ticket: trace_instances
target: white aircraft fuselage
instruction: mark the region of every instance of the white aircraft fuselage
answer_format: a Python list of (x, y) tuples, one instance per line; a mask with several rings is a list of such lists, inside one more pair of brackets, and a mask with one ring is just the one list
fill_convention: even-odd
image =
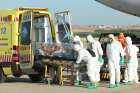
[(105, 5), (117, 10), (130, 14), (135, 16), (139, 16), (140, 18), (140, 0), (95, 0)]

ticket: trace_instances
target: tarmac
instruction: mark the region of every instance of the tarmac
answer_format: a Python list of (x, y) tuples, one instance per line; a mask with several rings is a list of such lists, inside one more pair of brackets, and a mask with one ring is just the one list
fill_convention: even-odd
[(101, 83), (99, 88), (95, 89), (89, 89), (82, 87), (78, 87), (67, 85), (62, 86), (58, 85), (50, 85), (43, 83), (33, 83), (29, 80), (30, 79), (26, 77), (16, 78), (11, 78), (11, 77), (7, 79), (5, 83), (0, 84), (0, 93), (140, 93), (140, 84), (129, 85), (121, 84), (122, 85), (118, 88), (112, 88), (114, 89), (107, 88), (109, 82), (107, 81), (108, 82), (103, 82)]

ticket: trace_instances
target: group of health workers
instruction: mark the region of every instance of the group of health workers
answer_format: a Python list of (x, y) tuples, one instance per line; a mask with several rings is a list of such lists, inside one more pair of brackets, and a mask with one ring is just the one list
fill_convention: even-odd
[[(136, 46), (132, 44), (132, 40), (130, 36), (125, 37), (123, 33), (119, 33), (119, 35), (115, 36), (113, 34), (109, 34), (108, 36), (106, 50), (105, 50), (106, 52), (109, 70), (109, 76), (110, 82), (108, 86), (110, 88), (115, 88), (120, 86), (121, 70), (120, 72), (121, 65), (125, 65), (124, 80), (122, 81), (126, 84), (130, 84), (137, 83), (138, 85), (138, 75), (137, 71), (138, 67), (138, 63), (137, 52), (140, 50)], [(104, 63), (103, 54), (103, 50), (99, 41), (94, 38), (93, 37), (92, 35), (88, 35), (86, 38), (88, 44), (87, 48), (85, 48), (81, 39), (77, 34), (73, 39), (73, 47), (77, 55), (76, 66), (77, 68), (79, 68), (81, 62), (86, 62), (87, 72), (90, 82), (85, 85), (86, 88), (96, 88), (100, 86), (99, 84), (100, 80), (100, 69), (101, 67)], [(81, 84), (81, 73), (79, 69), (78, 69), (76, 71), (76, 76), (75, 85), (78, 86)]]

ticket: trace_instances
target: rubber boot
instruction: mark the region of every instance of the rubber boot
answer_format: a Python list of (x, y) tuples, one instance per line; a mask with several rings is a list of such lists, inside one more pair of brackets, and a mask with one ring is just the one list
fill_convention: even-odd
[(128, 82), (128, 80), (124, 80), (121, 82), (126, 83)]
[(109, 84), (109, 87), (107, 88), (115, 88), (117, 86), (114, 84)]
[(90, 89), (95, 88), (97, 88), (97, 85), (96, 84), (88, 83), (86, 86), (86, 88)]
[(88, 88), (93, 84), (89, 83), (84, 86), (87, 88)]
[(97, 84), (92, 84), (92, 88), (97, 88)]
[(127, 83), (128, 85), (132, 85), (134, 83), (132, 81), (128, 81)]
[(76, 86), (80, 86), (81, 82), (82, 81), (75, 81), (74, 85)]
[(115, 87), (120, 87), (120, 83), (118, 82), (117, 81), (115, 85), (117, 86)]
[(100, 84), (98, 83), (95, 84), (97, 85), (95, 86), (100, 87)]
[(126, 86), (128, 84), (128, 80), (124, 80), (122, 81)]

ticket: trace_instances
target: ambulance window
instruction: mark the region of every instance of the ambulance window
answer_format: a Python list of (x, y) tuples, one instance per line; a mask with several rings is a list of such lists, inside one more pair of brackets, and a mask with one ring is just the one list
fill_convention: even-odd
[(38, 42), (39, 42), (39, 32), (38, 28), (36, 28), (35, 37), (35, 41)]
[(45, 42), (45, 28), (40, 28), (39, 31), (39, 41), (41, 42)]
[(28, 22), (23, 22), (21, 28), (21, 44), (25, 44), (26, 45), (30, 44), (30, 33), (31, 27), (30, 29), (31, 25), (31, 21), (26, 21)]
[(34, 23), (34, 27), (35, 37), (35, 41), (38, 42), (43, 42), (47, 43), (52, 42), (52, 37), (50, 23), (48, 16), (42, 16), (40, 17), (36, 17)]

